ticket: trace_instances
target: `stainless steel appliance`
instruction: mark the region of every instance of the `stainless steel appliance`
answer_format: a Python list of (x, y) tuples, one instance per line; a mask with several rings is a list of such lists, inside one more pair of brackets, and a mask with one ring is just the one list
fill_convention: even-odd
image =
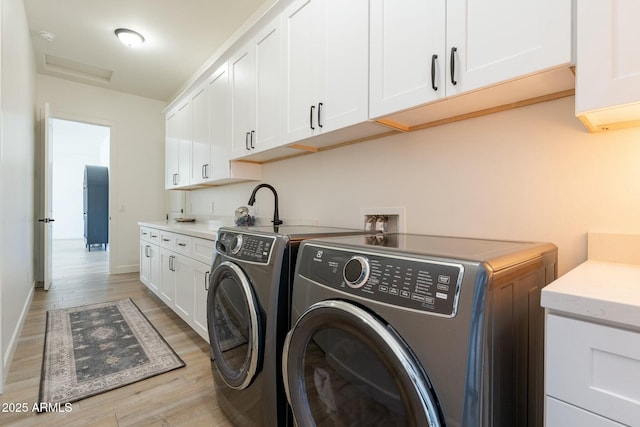
[(541, 426), (543, 413), (543, 315), (539, 302), (541, 288), (556, 278), (557, 248), (550, 243), (529, 243), (415, 235), (391, 234), (377, 237), (367, 236), (342, 237), (303, 241), (299, 251), (292, 293), (292, 330), (288, 333), (283, 353), (283, 370), (286, 392), (297, 424), (301, 426), (368, 425), (411, 426), (484, 426), (488, 427)]
[(289, 329), (290, 292), (297, 253), (300, 242), (308, 238), (360, 233), (364, 231), (325, 227), (295, 226), (244, 227), (222, 228), (218, 231), (216, 254), (213, 262), (207, 303), (208, 325), (213, 363), (212, 368), (218, 404), (236, 426), (286, 426), (291, 424), (291, 416), (284, 392), (281, 369), (282, 348), (286, 333)]

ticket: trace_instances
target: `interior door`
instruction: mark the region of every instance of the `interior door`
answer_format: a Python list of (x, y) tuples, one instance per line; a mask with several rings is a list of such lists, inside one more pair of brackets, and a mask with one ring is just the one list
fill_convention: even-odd
[(52, 229), (53, 225), (52, 204), (52, 171), (53, 167), (52, 136), (53, 130), (50, 118), (50, 108), (48, 103), (45, 103), (43, 110), (43, 122), (42, 126), (44, 150), (44, 163), (43, 167), (44, 177), (44, 199), (43, 216), (38, 220), (43, 223), (44, 228), (43, 247), (44, 251), (43, 255), (44, 265), (44, 289), (48, 290), (52, 281)]

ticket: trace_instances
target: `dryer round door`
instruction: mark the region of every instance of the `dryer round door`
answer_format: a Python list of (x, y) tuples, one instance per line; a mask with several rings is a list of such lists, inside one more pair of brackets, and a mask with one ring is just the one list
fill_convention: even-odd
[(255, 295), (248, 278), (239, 266), (229, 261), (224, 261), (217, 266), (211, 274), (207, 305), (208, 327), (212, 354), (221, 377), (228, 386), (239, 390), (247, 388), (251, 383), (259, 371), (263, 352), (263, 342), (260, 311)]
[(392, 328), (367, 311), (353, 304), (338, 300), (329, 300), (313, 304), (298, 320), (287, 336), (283, 353), (283, 369), (286, 393), (298, 426), (347, 425), (428, 426), (437, 427), (441, 426), (441, 415), (427, 376), (406, 344)]

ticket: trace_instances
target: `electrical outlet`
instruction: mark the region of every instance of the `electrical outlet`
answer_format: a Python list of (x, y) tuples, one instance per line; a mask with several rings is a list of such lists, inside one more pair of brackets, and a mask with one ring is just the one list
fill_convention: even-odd
[(367, 232), (368, 231), (395, 233), (405, 233), (405, 208), (361, 208), (361, 216), (363, 220), (364, 228)]

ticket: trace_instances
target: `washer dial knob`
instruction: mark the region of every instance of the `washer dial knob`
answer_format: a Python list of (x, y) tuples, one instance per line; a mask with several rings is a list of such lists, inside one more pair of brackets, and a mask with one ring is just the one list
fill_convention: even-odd
[(363, 256), (357, 255), (351, 258), (345, 265), (343, 272), (344, 279), (349, 287), (356, 289), (361, 287), (365, 284), (369, 277), (370, 271), (368, 259)]
[(238, 254), (242, 246), (243, 240), (243, 236), (239, 234), (239, 235), (234, 236), (234, 237), (231, 243), (231, 250), (230, 250), (233, 255)]

